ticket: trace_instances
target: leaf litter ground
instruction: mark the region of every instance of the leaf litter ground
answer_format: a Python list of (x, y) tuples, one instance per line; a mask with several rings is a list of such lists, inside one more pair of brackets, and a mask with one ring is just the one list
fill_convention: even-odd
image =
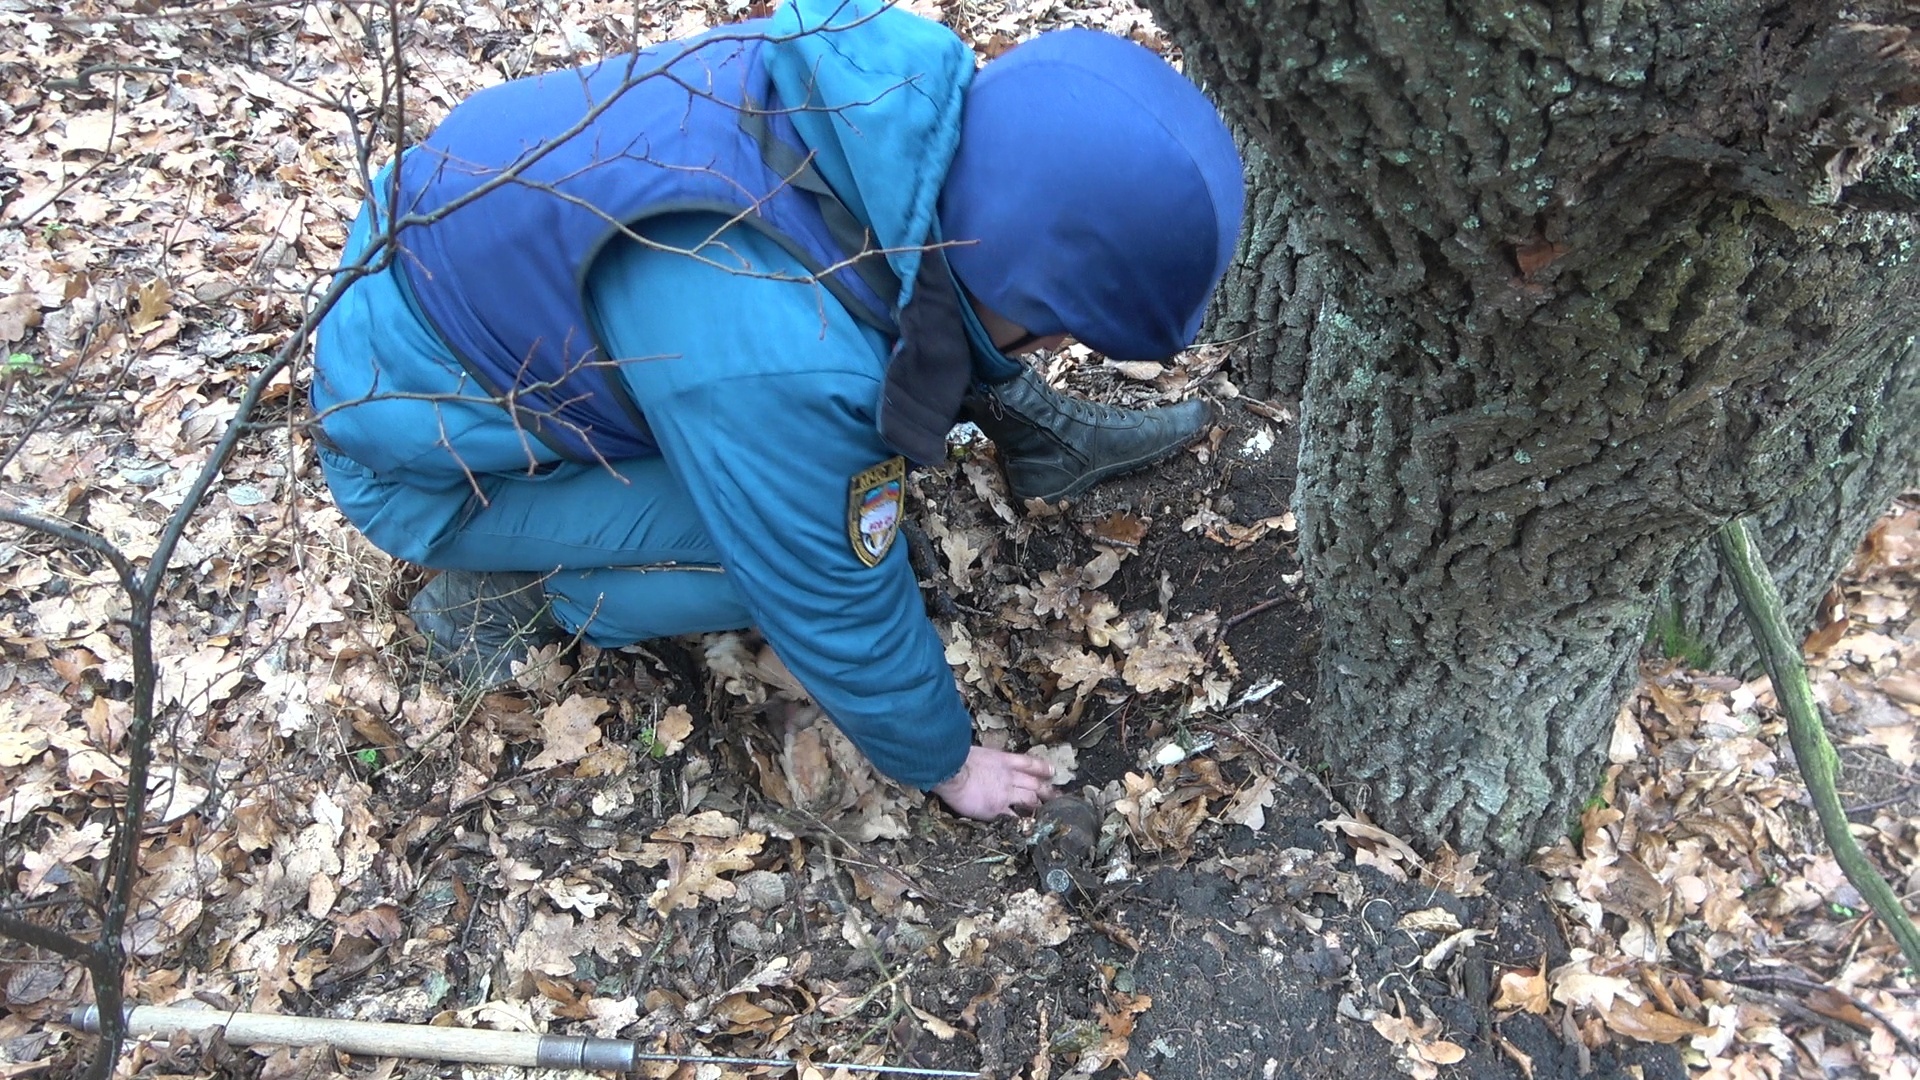
[[(1644, 690), (1619, 718), (1605, 787), (1571, 839), (1521, 868), (1413, 849), (1342, 808), (1298, 748), (1311, 695), (1314, 628), (1292, 553), (1290, 409), (1236, 394), (1221, 349), (1200, 349), (1173, 366), (1108, 364), (1078, 352), (1050, 359), (1049, 375), (1099, 399), (1141, 404), (1201, 392), (1222, 408), (1207, 442), (1153, 473), (1107, 485), (1069, 509), (1010, 506), (984, 445), (961, 443), (952, 467), (915, 476), (911, 551), (985, 740), (1043, 753), (1101, 812), (1099, 846), (1064, 899), (1037, 888), (1034, 822), (966, 823), (876, 778), (750, 634), (541, 655), (512, 691), (461, 702), (420, 671), (401, 610), (421, 576), (367, 548), (326, 503), (287, 380), (178, 554), (159, 632), (165, 725), (130, 947), (137, 1002), (622, 1036), (657, 1051), (980, 1069), (1001, 1077), (1422, 1077), (1915, 1076), (1913, 978), (1817, 842), (1766, 685), (1649, 664)], [(0, 4), (8, 145), (0, 149), (0, 339), (32, 367), (7, 366), (8, 446), (37, 412), (54, 413), (4, 467), (9, 499), (146, 551), (234, 409), (259, 351), (278, 342), (340, 243), (359, 188), (345, 122), (315, 101), (378, 90), (377, 37), (342, 7), (150, 20), (110, 6), (62, 12), (16, 0)], [(9, 536), (0, 578), (0, 806), (13, 906), (62, 927), (92, 898), (123, 771), (129, 665), (112, 580), (92, 561), (37, 537)], [(1915, 716), (1920, 713), (1917, 508), (1909, 502), (1876, 527), (1810, 656), (1845, 759), (1856, 830), (1902, 894), (1916, 893)], [(407, 45), (427, 117), (480, 84), (589, 57), (601, 42), (682, 34), (752, 9), (580, 4), (563, 12), (426, 6)], [(0, 1069), (10, 1076), (69, 1070), (82, 1041), (57, 1023), (87, 992), (72, 966), (15, 945), (0, 954)], [(231, 1046), (139, 1045), (123, 1065), (138, 1076), (487, 1075), (489, 1071)], [(936, 11), (990, 55), (1039, 26), (1095, 24), (1162, 47), (1142, 12), (1118, 5), (964, 5)], [(653, 1075), (778, 1075), (706, 1064)]]

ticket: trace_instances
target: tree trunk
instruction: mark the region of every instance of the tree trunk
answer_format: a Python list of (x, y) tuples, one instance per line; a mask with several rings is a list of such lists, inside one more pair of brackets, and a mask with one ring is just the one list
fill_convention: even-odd
[[(1268, 158), (1282, 197), (1256, 196), (1255, 233), (1271, 238), (1300, 226), (1292, 288), (1313, 287), (1310, 313), (1262, 295), (1273, 254), (1239, 280), (1262, 281), (1220, 317), (1274, 326), (1268, 370), (1285, 367), (1286, 328), (1298, 328), (1309, 357), (1302, 412), (1300, 546), (1324, 625), (1315, 735), (1336, 775), (1380, 821), (1420, 841), (1518, 854), (1555, 837), (1599, 781), (1605, 735), (1633, 679), (1650, 614), (1678, 559), (1729, 518), (1768, 508), (1811, 481), (1833, 487), (1835, 463), (1863, 462), (1913, 414), (1894, 415), (1920, 323), (1920, 236), (1904, 134), (1920, 92), (1920, 52), (1898, 4), (1850, 12), (1850, 21), (1760, 3), (1550, 4), (1326, 5), (1292, 1), (1152, 0), (1194, 73)], [(1301, 207), (1286, 229), (1259, 216), (1260, 200)]]
[[(1862, 431), (1871, 441), (1833, 464), (1792, 496), (1756, 515), (1758, 545), (1778, 583), (1792, 628), (1811, 633), (1822, 599), (1855, 552), (1867, 529), (1886, 512), (1893, 498), (1920, 485), (1920, 346), (1910, 337), (1872, 411), (1881, 422)], [(1743, 673), (1757, 671), (1759, 655), (1738, 609), (1731, 585), (1720, 571), (1710, 542), (1696, 547), (1680, 559), (1655, 618), (1654, 644), (1695, 665)]]
[(1301, 205), (1295, 189), (1256, 142), (1242, 138), (1249, 189), (1248, 213), (1236, 257), (1216, 295), (1201, 340), (1233, 343), (1241, 360), (1237, 368), (1245, 391), (1257, 397), (1297, 401), (1301, 395), (1308, 365), (1308, 341), (1323, 293), (1322, 280), (1328, 269), (1328, 258), (1313, 241), (1312, 212)]

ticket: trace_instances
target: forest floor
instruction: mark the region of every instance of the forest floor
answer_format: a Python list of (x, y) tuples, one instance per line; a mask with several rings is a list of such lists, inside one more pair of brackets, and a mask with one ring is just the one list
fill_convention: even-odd
[[(403, 610), (423, 576), (367, 547), (329, 504), (301, 426), (299, 376), (275, 382), (262, 419), (185, 534), (156, 626), (164, 732), (130, 940), (137, 1003), (620, 1036), (660, 1054), (791, 1059), (793, 1067), (654, 1063), (647, 1076), (829, 1076), (839, 1061), (1010, 1078), (1721, 1077), (1920, 1076), (1917, 981), (1819, 843), (1768, 686), (1653, 660), (1610, 745), (1611, 769), (1572, 839), (1515, 866), (1413, 848), (1351, 812), (1298, 738), (1314, 692), (1315, 625), (1292, 549), (1293, 411), (1241, 395), (1217, 346), (1167, 366), (1111, 364), (1072, 350), (1045, 363), (1058, 382), (1107, 401), (1141, 404), (1202, 393), (1221, 407), (1211, 438), (1158, 470), (1110, 483), (1067, 508), (1010, 506), (985, 444), (961, 444), (954, 465), (914, 476), (912, 542), (927, 601), (986, 740), (1048, 755), (1063, 785), (1097, 807), (1099, 839), (1064, 896), (1043, 889), (1033, 854), (1053, 844), (1041, 821), (971, 823), (876, 777), (749, 634), (544, 654), (514, 689), (461, 701), (421, 666)], [(8, 504), (55, 517), (136, 554), (151, 550), (266, 352), (284, 340), (358, 204), (356, 150), (330, 100), (379, 97), (377, 9), (318, 5), (173, 12), (0, 0), (0, 343), (6, 345), (0, 475)], [(114, 576), (93, 556), (38, 535), (0, 535), (0, 845), (11, 870), (4, 903), (55, 926), (82, 927), (121, 798), (131, 669)], [(1844, 758), (1843, 795), (1863, 842), (1903, 896), (1919, 892), (1920, 502), (1907, 500), (1874, 529), (1808, 658)], [(591, 56), (604, 42), (665, 39), (751, 8), (589, 3), (552, 8), (426, 5), (407, 25), (415, 112), (435, 116), (474, 87)], [(0, 1077), (66, 1074), (91, 1042), (60, 1023), (90, 992), (75, 966), (11, 942), (0, 947)], [(374, 1077), (453, 1075), (455, 1066), (209, 1043), (142, 1042), (123, 1058), (129, 1076)], [(987, 54), (1040, 26), (1095, 25), (1162, 46), (1143, 13), (1120, 4), (963, 4), (938, 12)]]

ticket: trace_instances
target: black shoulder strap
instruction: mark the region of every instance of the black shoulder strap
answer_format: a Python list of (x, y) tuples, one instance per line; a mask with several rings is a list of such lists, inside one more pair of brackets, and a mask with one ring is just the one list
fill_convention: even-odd
[(863, 319), (882, 329), (893, 330), (892, 321), (886, 315), (898, 304), (899, 284), (887, 259), (873, 245), (871, 231), (861, 224), (822, 177), (809, 156), (773, 133), (768, 113), (749, 101), (740, 111), (740, 127), (758, 146), (765, 164), (794, 187), (813, 196), (831, 238), (847, 265), (882, 303), (882, 310), (877, 312), (832, 280), (832, 275), (822, 275), (822, 282)]
[(878, 427), (880, 435), (891, 447), (917, 463), (934, 463), (946, 459), (946, 437), (957, 417), (972, 379), (972, 357), (961, 309), (962, 300), (941, 248), (930, 244), (923, 253), (909, 301), (899, 315), (900, 333), (885, 376)]

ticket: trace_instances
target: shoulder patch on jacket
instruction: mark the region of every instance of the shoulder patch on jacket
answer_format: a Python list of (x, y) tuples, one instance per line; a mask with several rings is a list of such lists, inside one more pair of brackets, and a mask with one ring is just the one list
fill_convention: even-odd
[(904, 457), (896, 456), (860, 472), (850, 480), (847, 512), (849, 537), (855, 554), (868, 567), (876, 566), (889, 551), (898, 533), (904, 507), (904, 480), (906, 469)]

